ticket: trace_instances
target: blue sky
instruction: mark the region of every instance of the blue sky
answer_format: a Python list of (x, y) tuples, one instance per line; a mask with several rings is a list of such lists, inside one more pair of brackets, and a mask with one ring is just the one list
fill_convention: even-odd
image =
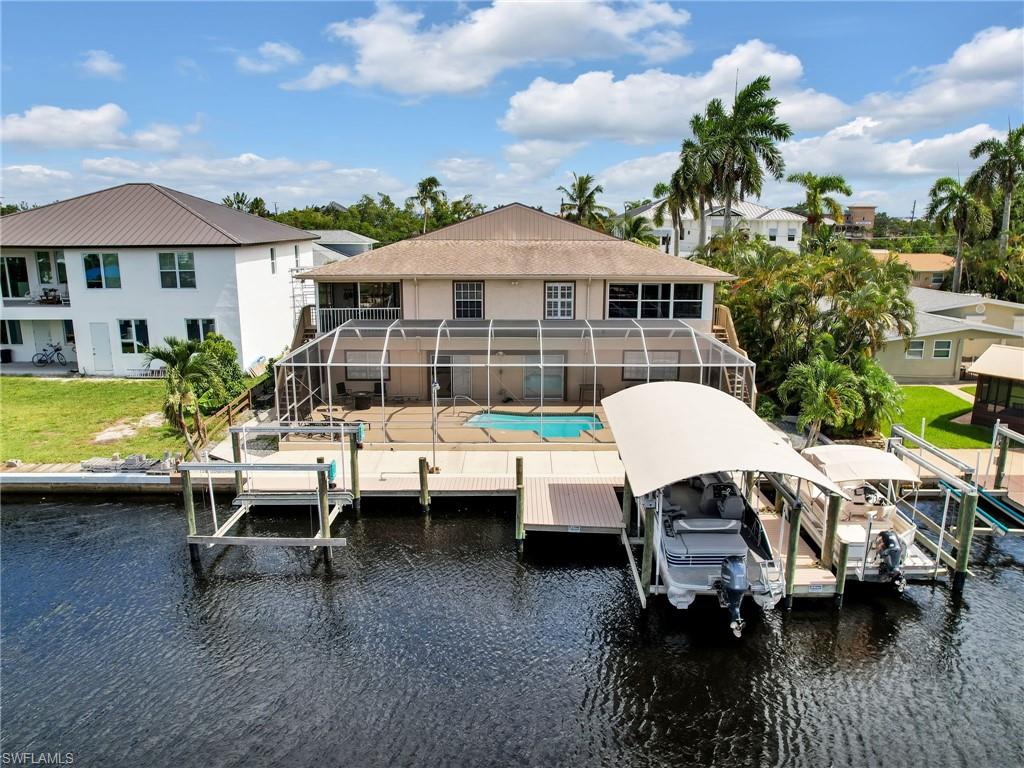
[[(605, 187), (607, 204), (649, 195), (654, 181), (668, 177), (690, 116), (714, 96), (729, 96), (735, 83), (768, 73), (796, 135), (785, 147), (788, 171), (843, 172), (855, 187), (854, 202), (874, 203), (896, 215), (906, 215), (936, 176), (970, 172), (970, 146), (1022, 119), (1024, 78), (1024, 3), (494, 3), (2, 3), (3, 200), (43, 202), (129, 181), (150, 180), (215, 199), (238, 188), (284, 207), (383, 191), (402, 199), (419, 177), (435, 173), (453, 194), (470, 192), (487, 205), (519, 200), (554, 208), (571, 171), (594, 173)], [(771, 184), (762, 198), (768, 204), (789, 204), (801, 196), (790, 184)]]

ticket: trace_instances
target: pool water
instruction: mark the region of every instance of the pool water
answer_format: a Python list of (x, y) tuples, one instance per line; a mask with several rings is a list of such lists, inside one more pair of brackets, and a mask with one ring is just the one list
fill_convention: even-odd
[(585, 430), (600, 430), (604, 428), (599, 418), (583, 415), (545, 415), (542, 420), (539, 415), (521, 414), (482, 413), (474, 416), (466, 422), (467, 426), (485, 428), (528, 431), (533, 431), (544, 438), (576, 438)]

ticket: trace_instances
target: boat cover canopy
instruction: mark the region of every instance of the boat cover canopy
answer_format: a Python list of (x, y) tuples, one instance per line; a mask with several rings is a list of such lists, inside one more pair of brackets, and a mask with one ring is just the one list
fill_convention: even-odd
[(834, 444), (814, 447), (804, 450), (803, 455), (809, 458), (832, 480), (838, 483), (845, 483), (851, 481), (878, 481), (887, 480), (918, 483), (919, 479), (912, 469), (896, 456), (891, 453), (867, 446)]
[(679, 382), (654, 382), (631, 387), (604, 398), (602, 402), (634, 495), (640, 496), (670, 484), (703, 474), (724, 471), (750, 471), (781, 474), (804, 479), (825, 490), (847, 496), (842, 489), (793, 449), (784, 435), (775, 431), (742, 402), (726, 393), (707, 385)]

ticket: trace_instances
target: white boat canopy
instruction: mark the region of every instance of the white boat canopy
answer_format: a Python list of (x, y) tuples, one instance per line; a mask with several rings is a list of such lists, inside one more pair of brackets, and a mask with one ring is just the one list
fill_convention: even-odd
[(846, 483), (852, 481), (894, 481), (918, 483), (919, 479), (909, 466), (892, 453), (861, 445), (845, 445), (833, 444), (806, 449), (803, 453), (832, 480), (838, 483)]
[(639, 496), (676, 482), (703, 474), (724, 471), (750, 471), (780, 474), (804, 479), (825, 490), (846, 496), (842, 489), (793, 449), (784, 435), (778, 433), (763, 421), (748, 406), (724, 392), (701, 384), (678, 382), (656, 382), (631, 387), (604, 398), (602, 402), (633, 492)]

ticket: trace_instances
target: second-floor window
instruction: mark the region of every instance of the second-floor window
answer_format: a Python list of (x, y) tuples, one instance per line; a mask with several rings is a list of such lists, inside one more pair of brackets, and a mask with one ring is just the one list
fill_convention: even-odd
[(211, 318), (191, 318), (185, 320), (186, 332), (186, 337), (188, 340), (201, 341), (205, 340), (208, 335), (216, 332), (216, 326), (215, 319)]
[(54, 281), (54, 272), (50, 254), (48, 251), (36, 252), (37, 269), (39, 276), (39, 280), (41, 284), (52, 284)]
[(611, 319), (622, 318), (644, 319), (663, 318), (685, 319), (700, 318), (702, 313), (703, 284), (669, 283), (610, 283), (608, 291), (607, 317)]
[(571, 282), (547, 282), (545, 286), (545, 319), (574, 319), (574, 294), (575, 284)]
[(458, 281), (453, 284), (454, 304), (454, 319), (482, 319), (484, 315), (484, 284), (480, 281)]
[(121, 280), (118, 254), (112, 253), (89, 253), (83, 255), (83, 262), (86, 279), (86, 288), (105, 289), (121, 288)]
[(193, 252), (174, 252), (172, 253), (158, 253), (161, 288), (196, 288), (195, 260)]
[(769, 228), (769, 234), (768, 238), (770, 242), (776, 242), (778, 238), (778, 228)]
[(126, 354), (141, 353), (149, 346), (148, 325), (146, 319), (133, 319), (131, 320), (118, 320), (118, 324), (121, 343), (121, 351)]
[(0, 281), (2, 281), (2, 296), (6, 298), (18, 298), (27, 297), (30, 292), (30, 285), (28, 275), (27, 260), (23, 257), (3, 257), (0, 261)]

